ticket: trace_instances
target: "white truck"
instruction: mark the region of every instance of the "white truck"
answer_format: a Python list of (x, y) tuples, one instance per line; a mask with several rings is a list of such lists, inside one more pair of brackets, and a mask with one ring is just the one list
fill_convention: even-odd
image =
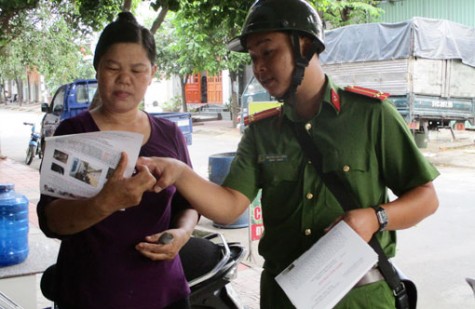
[(417, 17), (398, 23), (375, 23), (352, 25), (325, 31), (325, 41), (326, 49), (320, 56), (323, 69), (338, 85), (357, 85), (390, 93), (390, 98), (415, 134), (426, 135), (427, 130), (456, 125), (456, 129), (463, 129), (465, 123), (474, 124), (475, 118), (475, 28), (470, 28), (450, 21)]

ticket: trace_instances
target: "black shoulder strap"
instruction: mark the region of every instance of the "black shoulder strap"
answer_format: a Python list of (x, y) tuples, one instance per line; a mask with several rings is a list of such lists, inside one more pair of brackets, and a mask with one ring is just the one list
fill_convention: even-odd
[[(345, 182), (341, 181), (337, 174), (333, 173), (323, 173), (322, 164), (322, 155), (309, 135), (302, 124), (289, 124), (293, 127), (294, 133), (302, 148), (326, 186), (333, 194), (345, 211), (361, 208), (353, 192)], [(374, 234), (369, 243), (378, 255), (378, 266), (383, 276), (393, 291), (400, 309), (405, 309), (409, 307), (408, 297), (405, 288), (391, 263), (389, 261), (375, 235)]]

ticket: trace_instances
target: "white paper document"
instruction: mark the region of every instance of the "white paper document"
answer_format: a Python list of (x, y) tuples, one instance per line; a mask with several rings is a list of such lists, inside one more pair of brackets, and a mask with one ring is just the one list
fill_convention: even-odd
[(375, 251), (355, 232), (342, 220), (307, 251), (303, 254), (277, 276), (276, 280), (294, 305), (299, 309), (315, 308), (320, 309), (329, 309), (334, 307), (377, 262), (378, 257)]
[(143, 139), (143, 135), (138, 133), (118, 131), (100, 131), (87, 133), (59, 136), (46, 138), (46, 144), (44, 156), (41, 167), (40, 182), (40, 190), (42, 194), (67, 199), (78, 199), (91, 197), (97, 194), (102, 188), (109, 177), (114, 171), (120, 159), (121, 152), (126, 152), (128, 156), (128, 163), (123, 177), (130, 177), (133, 173)]

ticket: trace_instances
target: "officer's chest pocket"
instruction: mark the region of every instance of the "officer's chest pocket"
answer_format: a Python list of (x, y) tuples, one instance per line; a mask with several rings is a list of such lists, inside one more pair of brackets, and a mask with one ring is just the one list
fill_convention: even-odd
[(336, 173), (345, 177), (351, 178), (357, 178), (360, 176), (364, 176), (369, 170), (369, 156), (366, 152), (364, 153), (348, 153), (342, 154), (338, 153), (328, 154), (324, 155), (322, 166), (322, 171), (325, 173)]
[(281, 161), (279, 162), (264, 162), (260, 165), (262, 173), (262, 180), (264, 184), (276, 186), (277, 185), (288, 182), (294, 182), (298, 180), (298, 166), (287, 161)]

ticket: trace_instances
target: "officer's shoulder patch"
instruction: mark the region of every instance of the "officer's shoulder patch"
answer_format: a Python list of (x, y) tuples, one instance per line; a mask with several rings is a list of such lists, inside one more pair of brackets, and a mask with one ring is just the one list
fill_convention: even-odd
[(358, 86), (348, 86), (344, 88), (345, 91), (358, 94), (372, 98), (382, 101), (386, 99), (390, 96), (390, 94), (385, 92), (380, 91), (362, 87)]
[(265, 110), (249, 115), (244, 118), (244, 124), (247, 125), (251, 124), (264, 119), (279, 115), (281, 112), (281, 107), (276, 107), (269, 109)]

